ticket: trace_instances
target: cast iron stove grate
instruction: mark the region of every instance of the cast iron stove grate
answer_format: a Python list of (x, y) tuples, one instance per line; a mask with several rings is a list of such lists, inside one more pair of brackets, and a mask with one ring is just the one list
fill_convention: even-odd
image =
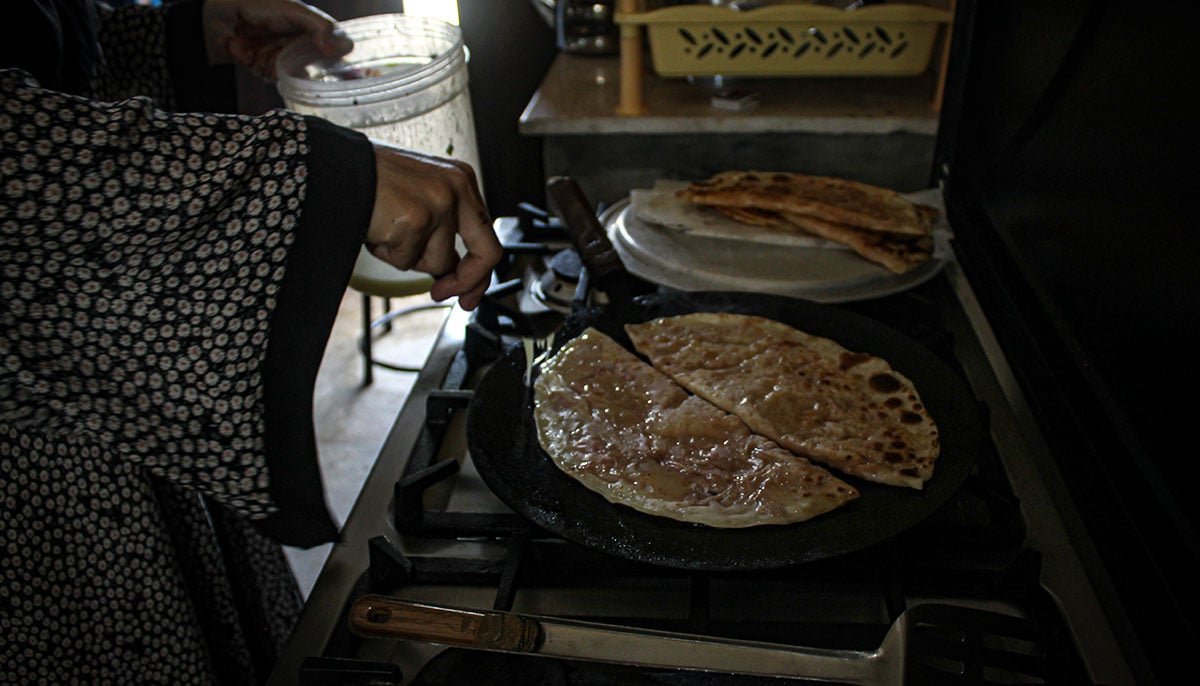
[[(458, 460), (436, 460), (454, 415), (464, 412), (471, 396), (470, 379), (506, 349), (538, 328), (498, 302), (524, 287), (514, 280), (501, 284), (471, 321), (463, 348), (448, 368), (442, 387), (426, 397), (426, 423), (395, 487), (394, 524), (401, 537), (492, 540), (501, 543), (505, 552), (498, 558), (407, 555), (384, 536), (370, 540), (370, 565), (346, 604), (365, 593), (402, 594), (405, 587), (454, 583), (494, 590), (493, 609), (511, 610), (519, 590), (531, 588), (640, 584), (685, 594), (689, 601), (685, 618), (576, 617), (676, 631), (867, 651), (877, 646), (891, 623), (917, 598), (954, 596), (968, 600), (1001, 601), (1021, 607), (1025, 652), (1014, 669), (1031, 683), (1087, 683), (1058, 612), (1038, 581), (1040, 569), (1037, 553), (1022, 547), (1024, 521), (994, 446), (987, 443), (961, 493), (923, 523), (903, 535), (867, 550), (790, 569), (745, 573), (702, 573), (664, 569), (604, 556), (552, 537), (513, 513), (436, 511), (424, 507), (426, 490), (455, 477), (460, 467)], [(679, 684), (756, 686), (780, 680), (659, 670), (634, 670), (616, 666), (447, 649), (422, 669), (413, 684), (565, 683), (570, 684)], [(714, 600), (747, 587), (778, 587), (794, 596), (819, 598), (826, 589), (848, 586), (872, 597), (885, 610), (886, 622), (828, 622), (728, 621), (713, 611)], [(937, 279), (908, 292), (846, 307), (886, 323), (921, 342), (958, 370), (953, 338), (940, 319), (938, 299), (947, 297), (948, 286)], [(945, 664), (914, 668), (911, 683), (962, 683), (970, 665), (986, 663), (969, 654)], [(517, 241), (507, 264), (515, 266), (523, 257), (553, 255), (554, 248), (536, 241)], [(343, 626), (330, 641), (326, 655), (355, 655), (357, 640)], [(986, 613), (967, 621), (959, 642), (966, 651), (972, 626), (997, 615)]]

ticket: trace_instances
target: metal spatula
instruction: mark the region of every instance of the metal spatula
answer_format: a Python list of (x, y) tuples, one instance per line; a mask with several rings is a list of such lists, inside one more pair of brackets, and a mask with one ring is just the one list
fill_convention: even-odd
[[(650, 667), (810, 679), (837, 683), (901, 685), (909, 672), (938, 672), (942, 683), (970, 683), (982, 673), (977, 646), (978, 633), (960, 625), (959, 619), (977, 625), (980, 615), (1000, 619), (988, 631), (1021, 635), (1011, 637), (1027, 643), (1030, 639), (1017, 618), (947, 605), (921, 605), (904, 612), (891, 626), (880, 646), (871, 652), (800, 647), (667, 632), (505, 612), (472, 610), (410, 602), (371, 594), (358, 599), (351, 608), (349, 623), (352, 633), (366, 637), (407, 639), (467, 648)], [(1008, 670), (1014, 665), (1012, 659), (1004, 659)], [(992, 648), (993, 654), (1004, 655), (1004, 650)]]

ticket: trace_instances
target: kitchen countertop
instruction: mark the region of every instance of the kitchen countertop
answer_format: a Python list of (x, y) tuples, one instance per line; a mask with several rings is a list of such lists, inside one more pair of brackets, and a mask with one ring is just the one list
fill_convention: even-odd
[(688, 83), (687, 79), (661, 78), (647, 68), (642, 85), (646, 113), (639, 116), (618, 115), (620, 60), (617, 56), (587, 56), (559, 54), (519, 119), (519, 132), (525, 135), (686, 134), (824, 133), (829, 134), (878, 134), (907, 133), (935, 136), (939, 116), (932, 104), (937, 80), (932, 72), (916, 77), (884, 78), (809, 78), (741, 79), (723, 85), (756, 92), (760, 101), (757, 106), (740, 112), (715, 108), (709, 103), (713, 88)]

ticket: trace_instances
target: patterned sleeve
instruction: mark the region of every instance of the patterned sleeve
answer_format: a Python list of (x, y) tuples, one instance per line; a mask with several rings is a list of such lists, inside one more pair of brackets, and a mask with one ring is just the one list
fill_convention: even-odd
[(101, 4), (98, 9), (100, 22), (98, 38), (104, 58), (100, 72), (92, 78), (91, 91), (96, 98), (103, 100), (121, 100), (141, 95), (149, 97), (164, 109), (176, 109), (167, 50), (167, 11), (161, 6), (129, 4), (115, 9)]
[(133, 463), (168, 481), (197, 490), (249, 518), (285, 544), (311, 545), (330, 539), (334, 532), (322, 495), (312, 424), (312, 387), (325, 341), (369, 219), (374, 189), (373, 152), (363, 136), (282, 110), (262, 116), (166, 113), (144, 98), (104, 103), (42, 89), (21, 70), (0, 70), (0, 403), (0, 424), (35, 441), (70, 442), (87, 454)]
[(149, 96), (161, 108), (176, 111), (202, 111), (237, 112), (236, 89), (232, 65), (208, 65), (202, 27), (202, 0), (174, 0), (168, 4), (156, 6), (128, 4), (114, 8), (102, 5), (98, 8), (99, 20), (98, 38), (104, 57), (100, 70), (90, 81), (90, 93), (99, 100), (121, 100), (137, 96)]

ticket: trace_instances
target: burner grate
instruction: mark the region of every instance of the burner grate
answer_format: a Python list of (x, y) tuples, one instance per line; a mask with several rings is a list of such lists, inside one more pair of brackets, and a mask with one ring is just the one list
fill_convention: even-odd
[[(1053, 600), (1040, 585), (1040, 555), (1025, 549), (994, 570), (954, 571), (954, 584), (940, 576), (922, 575), (921, 570), (870, 564), (871, 560), (848, 560), (756, 575), (691, 573), (632, 569), (637, 566), (619, 561), (587, 559), (592, 572), (614, 588), (633, 588), (665, 600), (680, 599), (684, 612), (675, 618), (576, 614), (569, 618), (618, 625), (820, 648), (873, 652), (898, 616), (914, 607), (919, 611), (913, 633), (908, 683), (970, 683), (987, 669), (995, 678), (1020, 678), (1019, 683), (1089, 684), (1058, 615)], [(423, 666), (412, 684), (486, 684), (481, 675), (508, 674), (518, 679), (495, 683), (540, 683), (544, 674), (562, 675), (575, 684), (654, 684), (754, 686), (792, 682), (760, 677), (641, 668), (447, 648)], [(408, 559), (384, 539), (372, 540), (372, 562), (392, 571), (377, 575), (386, 592), (424, 582), (446, 583), (448, 579), (498, 588), (494, 609), (512, 610), (517, 589), (546, 584), (591, 587), (597, 580), (566, 575), (556, 566), (565, 561), (576, 569), (577, 559), (551, 561), (546, 555), (589, 558), (590, 552), (553, 547), (538, 554), (533, 539), (519, 536), (506, 557), (467, 567), (435, 557)], [(830, 594), (856, 594), (867, 584), (870, 603), (879, 607), (871, 620), (834, 618), (852, 604), (841, 598), (831, 603)], [(752, 600), (755, 592), (775, 598), (775, 611), (765, 616), (742, 617), (730, 609)], [(997, 610), (928, 602), (922, 593), (953, 594), (1000, 606)], [(825, 620), (804, 608), (824, 604), (837, 609)]]
[[(510, 347), (530, 338), (546, 338), (559, 329), (566, 316), (537, 302), (530, 291), (570, 246), (558, 220), (528, 205), (519, 216), (496, 222), (505, 252), (495, 284), (464, 326), (442, 333), (436, 358), (422, 374), (388, 440), (381, 478), (371, 493), (370, 511), (382, 514), (340, 550), (339, 565), (326, 565), (342, 586), (321, 606), (322, 616), (338, 616), (332, 631), (321, 631), (322, 656), (304, 663), (300, 683), (470, 685), (534, 683), (706, 686), (772, 686), (793, 681), (643, 668), (439, 648), (428, 644), (361, 639), (350, 634), (345, 623), (350, 603), (366, 592), (432, 602), (680, 632), (846, 650), (874, 651), (895, 619), (914, 607), (949, 604), (986, 613), (976, 623), (1008, 632), (1021, 635), (1029, 653), (1011, 658), (1025, 670), (1013, 683), (1089, 683), (1059, 606), (1042, 585), (1041, 555), (1025, 546), (1026, 522), (996, 444), (986, 441), (961, 492), (916, 527), (871, 548), (790, 568), (740, 572), (690, 572), (615, 558), (555, 537), (504, 507), (483, 485), (466, 449), (465, 422), (474, 380)], [(973, 341), (957, 341), (949, 325), (961, 308), (949, 280), (940, 276), (906, 292), (837, 306), (880, 321), (916, 340), (961, 373), (956, 347)], [(944, 674), (936, 662), (911, 672), (908, 683), (962, 683), (979, 633), (942, 633), (942, 625), (932, 620), (922, 642), (955, 635), (965, 651), (958, 674)], [(591, 303), (587, 269), (583, 269), (572, 305)], [(402, 666), (408, 681), (379, 659)]]

